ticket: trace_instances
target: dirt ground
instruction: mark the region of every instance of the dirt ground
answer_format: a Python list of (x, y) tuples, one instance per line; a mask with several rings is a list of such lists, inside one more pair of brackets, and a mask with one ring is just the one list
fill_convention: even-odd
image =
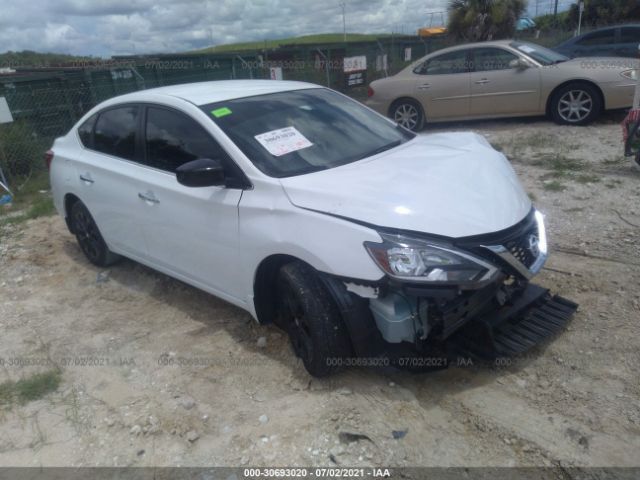
[(348, 369), (327, 380), (311, 379), (293, 355), (286, 338), (274, 326), (257, 326), (247, 314), (225, 302), (128, 260), (103, 271), (87, 263), (60, 217), (39, 218), (4, 230), (0, 240), (0, 383), (58, 366), (63, 373), (60, 389), (37, 401), (0, 408), (0, 465), (39, 466), (247, 466), (251, 465), (324, 466), (640, 466), (640, 342), (637, 329), (640, 317), (640, 246), (640, 175), (622, 155), (620, 117), (613, 115), (588, 128), (559, 127), (545, 120), (492, 121), (431, 127), (430, 131), (470, 129), (481, 133), (509, 156), (529, 193), (547, 218), (551, 248), (550, 260), (536, 281), (581, 305), (568, 330), (547, 345), (508, 365), (454, 367), (434, 373), (417, 375), (394, 370)]

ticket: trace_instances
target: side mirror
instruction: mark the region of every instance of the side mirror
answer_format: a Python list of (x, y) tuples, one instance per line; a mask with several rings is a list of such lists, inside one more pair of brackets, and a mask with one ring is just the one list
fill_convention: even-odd
[(224, 169), (219, 159), (198, 159), (185, 163), (176, 169), (176, 178), (179, 183), (188, 187), (204, 187), (225, 185), (225, 180)]
[(513, 69), (526, 69), (530, 67), (529, 63), (527, 63), (524, 59), (520, 58), (512, 60), (509, 63), (509, 67)]

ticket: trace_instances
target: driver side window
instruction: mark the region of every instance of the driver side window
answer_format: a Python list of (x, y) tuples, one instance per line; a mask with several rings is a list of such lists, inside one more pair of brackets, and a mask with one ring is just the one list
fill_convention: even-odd
[(415, 72), (416, 73), (424, 75), (439, 75), (464, 73), (468, 72), (467, 50), (461, 50), (440, 55), (428, 60), (419, 67)]
[(202, 158), (217, 159), (224, 161), (226, 154), (222, 149), (197, 122), (185, 115), (166, 108), (148, 107), (147, 112), (145, 130), (146, 162), (149, 166), (174, 173), (178, 167), (190, 161)]

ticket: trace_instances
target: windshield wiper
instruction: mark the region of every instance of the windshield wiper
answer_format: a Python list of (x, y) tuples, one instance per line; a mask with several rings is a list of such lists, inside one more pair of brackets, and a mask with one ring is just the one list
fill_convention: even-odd
[(391, 149), (403, 143), (404, 142), (400, 139), (392, 142), (367, 153), (363, 155), (358, 158), (360, 160), (365, 158), (370, 157), (383, 152)]

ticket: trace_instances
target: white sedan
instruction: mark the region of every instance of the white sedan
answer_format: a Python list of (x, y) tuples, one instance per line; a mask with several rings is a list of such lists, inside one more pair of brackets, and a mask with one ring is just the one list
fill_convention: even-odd
[[(424, 367), (422, 360), (452, 341), (491, 355), (514, 354), (529, 348), (563, 327), (576, 306), (528, 282), (546, 260), (547, 246), (542, 215), (534, 209), (507, 160), (481, 137), (470, 133), (418, 136), (343, 95), (309, 83), (267, 81), (225, 81), (173, 86), (133, 93), (109, 100), (90, 110), (47, 154), (55, 205), (90, 262), (103, 268), (125, 256), (222, 298), (247, 311), (260, 323), (274, 322), (289, 333), (294, 350), (312, 375), (323, 376), (345, 364)], [(463, 338), (479, 338), (478, 330), (489, 336), (479, 344), (469, 346)], [(499, 314), (501, 318), (488, 325), (485, 320)], [(544, 307), (538, 316), (524, 313)]]

